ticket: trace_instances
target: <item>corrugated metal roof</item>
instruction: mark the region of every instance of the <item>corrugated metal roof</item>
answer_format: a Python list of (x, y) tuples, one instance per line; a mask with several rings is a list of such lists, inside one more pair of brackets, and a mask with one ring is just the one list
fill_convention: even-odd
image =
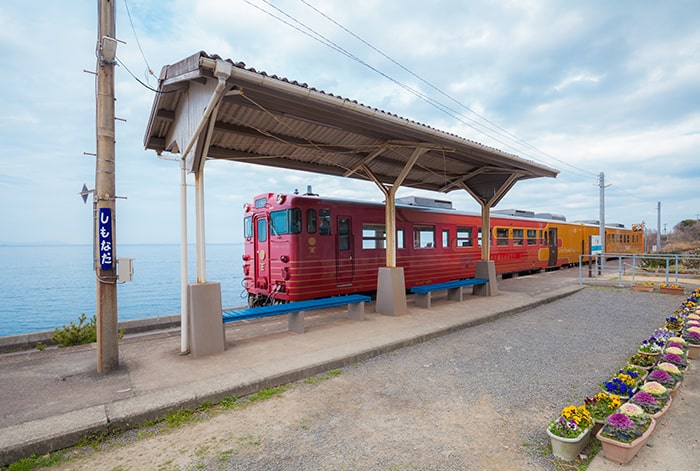
[[(306, 84), (258, 71), (242, 63), (226, 60), (234, 67), (226, 83), (227, 90), (235, 90), (222, 99), (216, 112), (211, 134), (207, 135), (206, 158), (230, 160), (363, 179), (375, 179), (387, 185), (393, 185), (417, 147), (429, 148), (407, 174), (402, 186), (445, 192), (464, 188), (486, 201), (505, 185), (511, 186), (518, 180), (540, 177), (555, 177), (559, 171), (522, 158), (387, 112), (311, 87)], [(190, 95), (195, 87), (216, 83), (212, 66), (222, 58), (200, 52), (175, 64), (163, 67), (159, 81), (159, 92), (155, 98), (145, 137), (145, 147), (159, 152), (182, 152), (186, 143), (176, 141), (174, 130), (185, 106), (195, 109)]]

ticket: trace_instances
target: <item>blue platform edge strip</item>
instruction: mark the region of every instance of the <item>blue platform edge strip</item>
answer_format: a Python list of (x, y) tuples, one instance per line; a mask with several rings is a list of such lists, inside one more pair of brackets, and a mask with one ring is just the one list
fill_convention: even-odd
[(447, 282), (427, 285), (415, 286), (409, 289), (412, 293), (421, 294), (426, 294), (433, 291), (445, 290), (453, 288), (457, 288), (463, 286), (472, 286), (476, 285), (487, 284), (490, 280), (481, 278), (471, 278), (469, 279), (455, 280)]
[(364, 295), (356, 295), (340, 296), (280, 304), (229, 310), (223, 310), (223, 323), (229, 322), (259, 318), (274, 316), (309, 310), (313, 310), (371, 301), (371, 297)]

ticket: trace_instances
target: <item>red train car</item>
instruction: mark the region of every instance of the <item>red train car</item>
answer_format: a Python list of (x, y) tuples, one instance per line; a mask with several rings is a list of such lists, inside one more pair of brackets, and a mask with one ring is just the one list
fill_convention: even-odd
[[(257, 196), (251, 204), (245, 204), (244, 225), (245, 247), (243, 258), (244, 284), (249, 296), (249, 305), (302, 300), (353, 293), (375, 291), (378, 267), (385, 266), (385, 210), (383, 204), (324, 198), (308, 193), (304, 195), (267, 193)], [(397, 266), (403, 267), (406, 287), (472, 277), (475, 273), (476, 262), (481, 259), (481, 215), (454, 211), (449, 201), (410, 197), (397, 200), (396, 209), (397, 241)], [(590, 236), (599, 234), (597, 226), (580, 223), (568, 223), (556, 217), (545, 218), (525, 213), (506, 215), (493, 212), (491, 219), (491, 256), (498, 274), (534, 271), (578, 263), (580, 254), (590, 253)], [(616, 227), (613, 240), (621, 242), (614, 247), (608, 246), (606, 252), (642, 253), (643, 233)]]

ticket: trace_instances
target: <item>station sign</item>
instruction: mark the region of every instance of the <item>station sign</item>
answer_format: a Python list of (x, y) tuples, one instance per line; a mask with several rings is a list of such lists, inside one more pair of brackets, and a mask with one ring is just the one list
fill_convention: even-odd
[(101, 270), (112, 270), (114, 266), (112, 227), (112, 215), (111, 208), (99, 208), (98, 219), (99, 260)]

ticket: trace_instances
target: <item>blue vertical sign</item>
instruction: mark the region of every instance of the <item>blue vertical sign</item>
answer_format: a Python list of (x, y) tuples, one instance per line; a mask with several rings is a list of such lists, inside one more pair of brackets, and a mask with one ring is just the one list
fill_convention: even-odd
[(102, 270), (109, 270), (113, 269), (113, 250), (112, 227), (112, 221), (111, 208), (99, 208), (98, 220), (99, 240), (99, 251), (100, 265)]

